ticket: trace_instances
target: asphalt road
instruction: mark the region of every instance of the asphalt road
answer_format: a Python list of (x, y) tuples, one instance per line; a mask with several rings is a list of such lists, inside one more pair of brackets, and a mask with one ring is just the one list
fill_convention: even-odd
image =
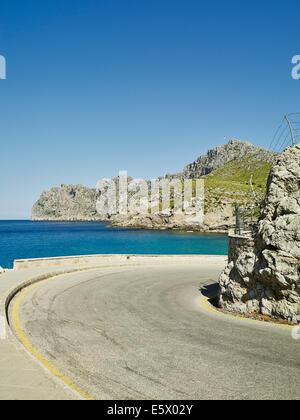
[(52, 280), (41, 285), (24, 297), (20, 309), (20, 317), (23, 328), (31, 342), (45, 357), (86, 391), (99, 399), (300, 399), (300, 341), (292, 340), (291, 329), (235, 320), (206, 311), (201, 305), (200, 289), (215, 282), (222, 268), (220, 264), (203, 266), (187, 264), (175, 266), (112, 268), (75, 274)]

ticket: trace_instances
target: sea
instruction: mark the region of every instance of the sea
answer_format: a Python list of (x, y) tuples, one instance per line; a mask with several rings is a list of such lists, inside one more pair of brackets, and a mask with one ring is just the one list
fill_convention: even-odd
[(12, 268), (14, 259), (20, 259), (50, 257), (78, 255), (105, 254), (143, 254), (168, 255), (172, 254), (185, 255), (189, 254), (208, 255), (227, 255), (228, 249), (228, 237), (223, 234), (217, 234), (163, 230), (149, 230), (118, 228), (108, 227), (106, 222), (37, 222), (26, 220), (2, 220), (0, 224), (0, 266), (4, 268)]

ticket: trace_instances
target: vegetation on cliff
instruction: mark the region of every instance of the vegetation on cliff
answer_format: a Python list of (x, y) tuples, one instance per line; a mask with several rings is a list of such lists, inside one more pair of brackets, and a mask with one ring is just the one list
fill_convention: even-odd
[[(247, 205), (256, 204), (256, 202), (261, 202), (264, 198), (268, 177), (272, 163), (262, 160), (259, 153), (240, 159), (235, 159), (209, 174), (204, 176), (205, 184), (205, 206), (208, 211), (213, 206), (224, 203), (237, 203), (241, 205)], [(250, 182), (252, 177), (252, 184), (256, 199), (255, 199)]]

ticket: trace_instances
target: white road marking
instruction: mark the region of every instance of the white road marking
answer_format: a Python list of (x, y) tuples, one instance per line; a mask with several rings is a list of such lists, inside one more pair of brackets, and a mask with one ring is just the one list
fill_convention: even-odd
[(6, 340), (6, 321), (5, 317), (1, 316), (0, 317), (0, 340)]

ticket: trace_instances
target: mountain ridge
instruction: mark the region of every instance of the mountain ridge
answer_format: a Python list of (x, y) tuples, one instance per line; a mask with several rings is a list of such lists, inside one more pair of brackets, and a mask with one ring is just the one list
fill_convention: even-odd
[(266, 149), (254, 145), (247, 141), (245, 142), (232, 138), (229, 142), (224, 145), (220, 145), (213, 148), (209, 149), (207, 153), (198, 157), (194, 162), (185, 166), (183, 172), (183, 178), (197, 178), (208, 174), (235, 159), (240, 159), (246, 156), (254, 155), (258, 153), (261, 155), (262, 160), (272, 163), (276, 161), (277, 154)]

